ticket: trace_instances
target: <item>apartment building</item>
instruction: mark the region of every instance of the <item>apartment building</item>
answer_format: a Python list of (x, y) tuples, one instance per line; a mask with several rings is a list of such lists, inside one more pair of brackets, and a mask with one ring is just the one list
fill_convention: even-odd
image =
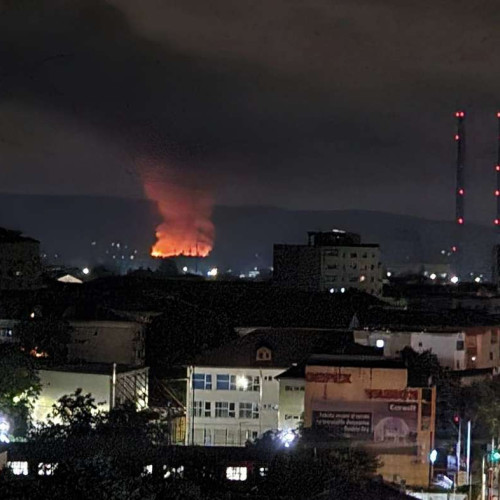
[(333, 293), (342, 293), (349, 289), (360, 290), (375, 295), (380, 295), (382, 291), (382, 265), (379, 245), (362, 243), (360, 235), (339, 230), (333, 230), (329, 232), (309, 232), (308, 245), (294, 245), (278, 244), (274, 245), (274, 280), (280, 286), (310, 291), (329, 291)]

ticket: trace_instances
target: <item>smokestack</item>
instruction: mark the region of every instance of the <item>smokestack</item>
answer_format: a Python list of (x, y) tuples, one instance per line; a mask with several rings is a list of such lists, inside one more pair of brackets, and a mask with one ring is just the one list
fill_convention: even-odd
[(457, 119), (457, 132), (455, 136), (455, 140), (457, 145), (456, 170), (456, 208), (455, 212), (457, 225), (463, 226), (465, 222), (465, 202), (464, 204), (465, 190), (464, 174), (465, 166), (465, 115), (464, 111), (457, 111), (455, 115)]

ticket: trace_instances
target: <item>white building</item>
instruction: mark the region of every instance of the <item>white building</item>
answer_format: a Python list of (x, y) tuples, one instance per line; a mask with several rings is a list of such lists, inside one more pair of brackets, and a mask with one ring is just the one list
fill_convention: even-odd
[(280, 387), (279, 392), (279, 428), (284, 430), (289, 429), (295, 429), (303, 422), (305, 390), (306, 383), (305, 378), (305, 369), (303, 365), (301, 366), (293, 367), (278, 376), (279, 383)]
[(257, 368), (209, 367), (197, 366), (190, 369), (190, 390), (188, 388), (186, 444), (242, 446), (249, 440), (255, 439), (266, 431), (278, 428), (279, 382), (274, 378), (284, 370), (280, 368)]
[(121, 365), (117, 365), (114, 373), (113, 364), (88, 363), (83, 365), (65, 365), (48, 369), (42, 369), (38, 371), (41, 387), (41, 392), (35, 403), (32, 415), (35, 422), (45, 422), (54, 404), (63, 396), (73, 393), (80, 388), (84, 394), (90, 393), (95, 400), (99, 411), (108, 411), (114, 406), (130, 401), (135, 403), (140, 410), (148, 406), (148, 368), (131, 368)]
[[(331, 353), (353, 350), (367, 352), (373, 350), (354, 345), (351, 332), (329, 330), (307, 329), (263, 328), (254, 330), (231, 343), (202, 355), (194, 366), (189, 367), (186, 397), (186, 444), (230, 446), (242, 446), (250, 439), (254, 439), (267, 431), (289, 427), (280, 416), (280, 384), (276, 377), (293, 365), (300, 362), (316, 351)], [(301, 412), (294, 410), (292, 417), (297, 424), (301, 416)]]

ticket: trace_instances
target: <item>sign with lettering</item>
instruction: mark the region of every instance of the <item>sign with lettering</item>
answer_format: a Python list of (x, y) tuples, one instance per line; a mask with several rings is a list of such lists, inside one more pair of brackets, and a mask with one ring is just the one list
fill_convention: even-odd
[(365, 412), (324, 411), (319, 411), (313, 412), (313, 420), (316, 426), (326, 428), (336, 435), (348, 436), (351, 435), (370, 435), (372, 430), (372, 414)]
[(332, 400), (328, 401), (315, 399), (312, 403), (312, 426), (327, 430), (332, 436), (365, 441), (371, 441), (379, 447), (384, 448), (405, 448), (412, 451), (417, 438), (418, 403), (414, 402), (377, 400), (359, 401)]
[(335, 373), (322, 373), (315, 372), (311, 373), (306, 373), (306, 382), (327, 383), (351, 383), (351, 374)]
[(397, 389), (365, 389), (366, 394), (369, 399), (379, 399), (402, 400), (406, 401), (409, 400), (418, 401), (418, 390), (414, 389), (405, 389), (401, 390)]

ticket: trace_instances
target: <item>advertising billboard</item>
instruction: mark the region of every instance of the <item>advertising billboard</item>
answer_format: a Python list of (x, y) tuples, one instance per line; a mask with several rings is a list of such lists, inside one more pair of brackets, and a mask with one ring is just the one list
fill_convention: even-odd
[(372, 400), (355, 402), (351, 401), (322, 401), (313, 402), (312, 421), (313, 427), (325, 429), (334, 437), (374, 442), (377, 446), (388, 447), (404, 447), (414, 445), (417, 437), (418, 405), (417, 401), (404, 401)]

